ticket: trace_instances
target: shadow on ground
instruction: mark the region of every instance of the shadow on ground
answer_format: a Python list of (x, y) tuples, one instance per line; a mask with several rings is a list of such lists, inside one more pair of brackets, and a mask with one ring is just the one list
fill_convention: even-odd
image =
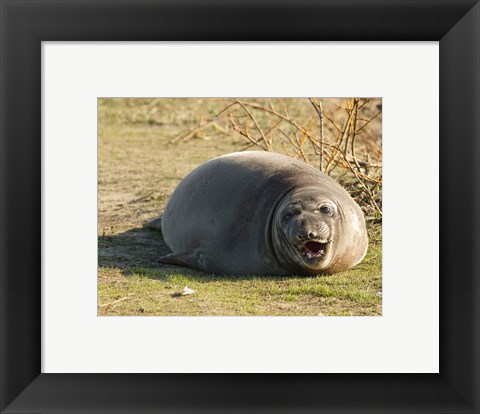
[[(112, 267), (121, 269), (124, 276), (131, 276), (139, 268), (147, 271), (139, 273), (157, 279), (162, 276), (162, 270), (170, 273), (179, 271), (183, 274), (195, 276), (203, 274), (202, 272), (191, 269), (173, 266), (169, 266), (159, 263), (159, 258), (172, 252), (166, 244), (160, 231), (142, 228), (134, 228), (125, 232), (114, 235), (102, 235), (98, 237), (98, 267)], [(157, 277), (155, 271), (159, 271)]]
[[(162, 279), (177, 274), (193, 277), (200, 282), (205, 282), (213, 280), (228, 280), (232, 281), (258, 278), (258, 276), (246, 275), (238, 276), (207, 273), (199, 270), (185, 267), (170, 265), (166, 265), (159, 262), (159, 258), (172, 252), (164, 240), (161, 231), (142, 228), (134, 228), (125, 232), (114, 235), (102, 235), (98, 237), (98, 266), (114, 268), (120, 269), (122, 274), (127, 277), (134, 275), (156, 279)], [(261, 276), (262, 280), (277, 280), (288, 279), (288, 276)]]

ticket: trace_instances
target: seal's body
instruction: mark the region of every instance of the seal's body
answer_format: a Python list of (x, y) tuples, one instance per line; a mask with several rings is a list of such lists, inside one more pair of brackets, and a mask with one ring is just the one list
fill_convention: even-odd
[(182, 180), (171, 196), (165, 209), (161, 223), (164, 238), (173, 253), (162, 258), (162, 262), (187, 266), (217, 273), (237, 274), (272, 275), (333, 273), (351, 268), (362, 260), (366, 253), (368, 242), (363, 212), (349, 195), (336, 181), (307, 164), (277, 153), (252, 151), (229, 154), (213, 159), (198, 167)]

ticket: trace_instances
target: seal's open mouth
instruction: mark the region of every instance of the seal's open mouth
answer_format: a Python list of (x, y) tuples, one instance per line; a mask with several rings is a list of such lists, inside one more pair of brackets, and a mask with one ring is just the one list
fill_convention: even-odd
[(323, 243), (315, 241), (310, 241), (304, 244), (304, 251), (307, 256), (309, 259), (321, 257), (325, 255), (327, 250), (328, 244), (329, 243)]

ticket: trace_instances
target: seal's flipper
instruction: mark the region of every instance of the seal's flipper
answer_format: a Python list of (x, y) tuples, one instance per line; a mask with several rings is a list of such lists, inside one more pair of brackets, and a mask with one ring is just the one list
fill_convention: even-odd
[(208, 271), (212, 271), (209, 265), (208, 260), (208, 256), (202, 254), (196, 253), (179, 253), (177, 254), (173, 253), (162, 257), (159, 260), (160, 263), (165, 264), (176, 265), (186, 267), (190, 267)]
[(161, 231), (162, 229), (161, 225), (162, 223), (162, 216), (160, 216), (160, 217), (147, 222), (143, 225), (144, 228), (148, 228)]

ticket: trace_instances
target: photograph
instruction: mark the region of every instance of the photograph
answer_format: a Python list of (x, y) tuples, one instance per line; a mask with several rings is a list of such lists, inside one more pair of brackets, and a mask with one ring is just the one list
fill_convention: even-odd
[(382, 98), (122, 98), (98, 97), (98, 316), (382, 316)]

